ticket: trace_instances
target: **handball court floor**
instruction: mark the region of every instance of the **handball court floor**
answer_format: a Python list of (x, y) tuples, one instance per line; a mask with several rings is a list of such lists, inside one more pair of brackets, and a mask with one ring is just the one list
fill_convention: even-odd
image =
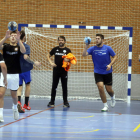
[(48, 99), (30, 99), (30, 105), (32, 109), (24, 113), (20, 113), (20, 119), (16, 121), (13, 118), (13, 113), (11, 108), (12, 106), (12, 102), (11, 97), (6, 96), (4, 99), (5, 102), (4, 107), (4, 123), (0, 123), (0, 140), (140, 140), (140, 101), (132, 101), (130, 105), (125, 102), (121, 101), (117, 101), (115, 108), (109, 108), (109, 112), (101, 112), (103, 105), (100, 100), (69, 100), (70, 108), (63, 108), (62, 100), (57, 98), (54, 108), (48, 108), (47, 105), (49, 101)]

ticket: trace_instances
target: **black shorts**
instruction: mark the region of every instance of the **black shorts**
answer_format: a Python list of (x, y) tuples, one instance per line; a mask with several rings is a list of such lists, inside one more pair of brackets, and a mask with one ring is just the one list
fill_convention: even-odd
[(102, 74), (94, 73), (94, 77), (95, 77), (96, 84), (99, 82), (103, 82), (105, 86), (106, 85), (112, 85), (112, 73), (106, 74)]

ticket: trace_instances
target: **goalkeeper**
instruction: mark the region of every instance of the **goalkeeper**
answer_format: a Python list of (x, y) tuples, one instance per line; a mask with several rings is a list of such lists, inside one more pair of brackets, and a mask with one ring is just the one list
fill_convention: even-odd
[[(116, 60), (117, 57), (115, 53), (111, 47), (103, 44), (104, 39), (104, 35), (100, 34), (96, 34), (96, 46), (93, 46), (88, 49), (89, 45), (91, 41), (90, 37), (86, 37), (85, 40), (84, 39), (86, 45), (82, 55), (82, 56), (86, 57), (84, 56), (92, 55), (92, 59), (94, 64), (94, 73), (95, 81), (97, 85), (101, 99), (104, 105), (104, 107), (101, 111), (105, 112), (110, 110), (109, 109), (107, 102), (106, 95), (104, 89), (104, 84), (106, 89), (106, 90), (111, 97), (111, 106), (114, 107), (116, 102), (115, 101), (115, 95), (113, 90), (112, 89), (112, 66)], [(113, 58), (111, 62), (110, 56), (114, 57)]]

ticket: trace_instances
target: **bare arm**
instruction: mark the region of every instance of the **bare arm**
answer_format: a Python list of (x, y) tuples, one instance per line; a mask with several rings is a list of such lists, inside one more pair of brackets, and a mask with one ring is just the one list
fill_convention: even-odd
[(113, 58), (110, 64), (108, 64), (112, 66), (115, 62), (117, 58), (116, 54), (114, 57), (113, 55)]
[(37, 61), (34, 62), (34, 61), (30, 59), (30, 57), (26, 54), (24, 54), (24, 59), (28, 62), (36, 66), (41, 66), (41, 63)]
[(85, 49), (84, 48), (82, 56), (84, 57), (89, 55), (87, 51), (87, 50), (89, 46), (90, 45), (86, 44)]
[(3, 48), (3, 44), (6, 40), (6, 37), (4, 37), (0, 42), (0, 50), (4, 49)]
[(52, 56), (48, 53), (47, 56), (47, 58), (49, 62), (51, 65), (51, 66), (56, 67), (57, 65), (51, 61), (50, 57)]
[(7, 30), (5, 36), (0, 42), (0, 50), (4, 49), (3, 48), (3, 44), (10, 36), (10, 32), (12, 31)]
[(0, 66), (1, 64), (2, 75), (3, 73), (4, 81), (3, 81), (5, 85), (6, 87), (7, 85), (7, 68), (5, 64), (6, 63), (1, 63)]
[(106, 68), (107, 71), (111, 69), (111, 67), (115, 62), (117, 58), (116, 54), (114, 57), (113, 55), (113, 58), (110, 64), (108, 65), (107, 66), (107, 70)]
[(26, 51), (26, 50), (22, 42), (20, 41), (18, 41), (20, 48), (21, 53), (25, 53)]
[(25, 47), (21, 41), (20, 38), (20, 34), (18, 30), (17, 33), (16, 39), (19, 44), (21, 53), (25, 53), (26, 51)]

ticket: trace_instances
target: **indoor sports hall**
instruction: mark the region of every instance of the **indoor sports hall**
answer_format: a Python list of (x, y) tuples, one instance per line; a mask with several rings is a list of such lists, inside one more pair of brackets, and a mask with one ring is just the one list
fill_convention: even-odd
[[(0, 0), (1, 5), (0, 14), (0, 41), (4, 38), (9, 22), (14, 20), (18, 25), (18, 31), (24, 30), (26, 35), (26, 42), (30, 47), (31, 51), (30, 56), (32, 60), (41, 62), (41, 67), (34, 67), (31, 71), (31, 89), (29, 101), (31, 110), (25, 110), (25, 113), (19, 113), (19, 119), (14, 121), (12, 107), (12, 100), (10, 94), (10, 90), (7, 89), (5, 94), (3, 114), (4, 122), (0, 122), (0, 140), (83, 140), (140, 140), (140, 58), (140, 46), (139, 48), (140, 40), (140, 0), (102, 0), (98, 1), (90, 0), (21, 0)], [(108, 112), (102, 112), (103, 104), (101, 100), (97, 86), (95, 82), (93, 61), (91, 56), (83, 57), (82, 54), (85, 47), (84, 38), (89, 36), (91, 40), (90, 46), (96, 46), (96, 34), (104, 34), (104, 44), (111, 46), (117, 55), (117, 59), (113, 66), (113, 89), (115, 94), (116, 104), (113, 108), (110, 104), (111, 98), (106, 91), (107, 101), (109, 108)], [(68, 72), (68, 100), (71, 107), (63, 107), (62, 89), (61, 80), (59, 80), (54, 107), (49, 107), (47, 106), (50, 100), (52, 85), (53, 69), (48, 60), (47, 55), (58, 43), (57, 38), (61, 35), (66, 36), (66, 46), (70, 48), (77, 60), (76, 64), (71, 66)], [(22, 94), (21, 103), (24, 104), (25, 96), (25, 85), (24, 83)], [(50, 59), (54, 62), (54, 56)]]

